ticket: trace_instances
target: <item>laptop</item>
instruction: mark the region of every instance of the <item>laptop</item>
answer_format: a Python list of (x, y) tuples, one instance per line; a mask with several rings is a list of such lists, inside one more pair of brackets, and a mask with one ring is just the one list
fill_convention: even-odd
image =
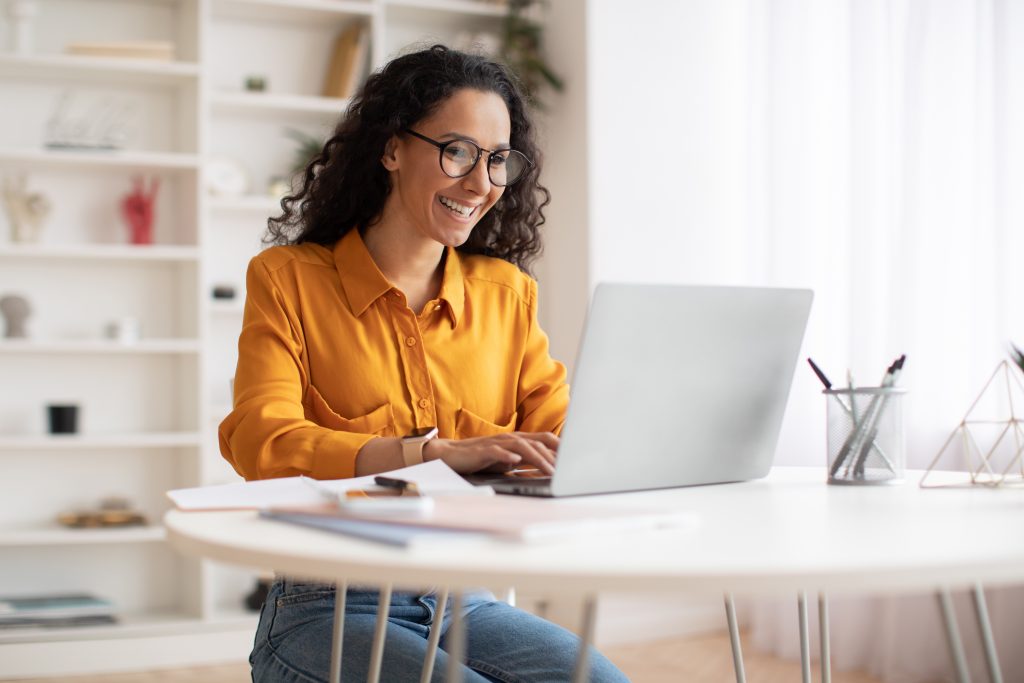
[(473, 476), (474, 483), (487, 483), (500, 493), (549, 497), (585, 495), (732, 482), (764, 477), (770, 469), (814, 293), (805, 289), (623, 284), (602, 283), (595, 289), (571, 384), (572, 397), (562, 433), (555, 471), (552, 477)]

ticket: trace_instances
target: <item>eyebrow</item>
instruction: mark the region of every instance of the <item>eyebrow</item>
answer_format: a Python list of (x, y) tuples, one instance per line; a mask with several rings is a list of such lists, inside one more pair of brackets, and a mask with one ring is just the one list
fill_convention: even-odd
[[(471, 136), (457, 132), (451, 131), (442, 134), (438, 137), (443, 138), (462, 139), (470, 141), (480, 146), (478, 140)], [(511, 150), (511, 146), (509, 142), (498, 143), (496, 148), (492, 151), (498, 151)]]

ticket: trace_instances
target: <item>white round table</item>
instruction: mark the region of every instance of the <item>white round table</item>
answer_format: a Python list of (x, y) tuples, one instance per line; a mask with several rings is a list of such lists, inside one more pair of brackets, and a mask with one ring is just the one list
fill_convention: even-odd
[[(525, 545), (499, 541), (441, 542), (435, 546), (403, 549), (260, 518), (255, 511), (169, 512), (164, 519), (172, 545), (187, 553), (296, 576), (357, 585), (394, 585), (407, 590), (439, 585), (455, 588), (510, 585), (536, 593), (593, 596), (602, 591), (704, 594), (868, 593), (926, 591), (984, 584), (1016, 583), (1024, 579), (1024, 489), (982, 488), (920, 489), (920, 472), (909, 472), (905, 484), (886, 486), (828, 486), (824, 468), (777, 468), (767, 478), (748, 482), (557, 500), (536, 500), (536, 505), (590, 505), (662, 507), (693, 512), (694, 526), (624, 533), (596, 533), (552, 543)], [(932, 472), (928, 483), (959, 480), (965, 475)]]

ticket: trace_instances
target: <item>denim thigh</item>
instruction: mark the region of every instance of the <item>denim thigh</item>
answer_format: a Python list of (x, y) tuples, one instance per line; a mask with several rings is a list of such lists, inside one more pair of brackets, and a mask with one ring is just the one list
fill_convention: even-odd
[[(580, 639), (570, 631), (539, 617), (497, 601), (469, 601), (465, 613), (465, 625), (467, 632), (467, 664), (471, 669), (503, 683), (564, 683), (571, 680), (581, 643)], [(592, 646), (588, 651), (589, 680), (593, 683), (628, 683), (628, 678)], [(443, 648), (446, 642), (446, 633), (440, 641)]]
[[(333, 585), (279, 580), (273, 584), (264, 604), (250, 661), (254, 683), (325, 683), (329, 678), (335, 597)], [(434, 616), (434, 602), (430, 596), (396, 592), (391, 598), (380, 680), (398, 683), (419, 683), (429, 632)], [(375, 629), (378, 599), (377, 591), (352, 589), (347, 591), (344, 627), (342, 674), (344, 683), (367, 680), (371, 647)], [(447, 664), (447, 655), (439, 649), (431, 681), (443, 683)], [(463, 668), (466, 683), (487, 683), (490, 679)]]

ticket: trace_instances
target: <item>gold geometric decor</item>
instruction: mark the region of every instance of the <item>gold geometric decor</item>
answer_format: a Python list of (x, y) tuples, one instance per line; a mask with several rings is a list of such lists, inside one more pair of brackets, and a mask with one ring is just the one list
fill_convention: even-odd
[[(952, 432), (921, 478), (919, 485), (923, 488), (942, 488), (972, 486), (996, 487), (1014, 485), (1024, 485), (1024, 421), (1018, 411), (1024, 411), (1024, 387), (1018, 374), (1005, 359), (996, 368), (958, 426)], [(927, 484), (928, 475), (941, 463), (943, 469), (961, 469), (966, 477), (963, 481), (941, 484)], [(958, 438), (962, 445), (960, 467), (955, 467), (955, 455), (950, 447)], [(1015, 350), (1015, 360), (1019, 360)]]

